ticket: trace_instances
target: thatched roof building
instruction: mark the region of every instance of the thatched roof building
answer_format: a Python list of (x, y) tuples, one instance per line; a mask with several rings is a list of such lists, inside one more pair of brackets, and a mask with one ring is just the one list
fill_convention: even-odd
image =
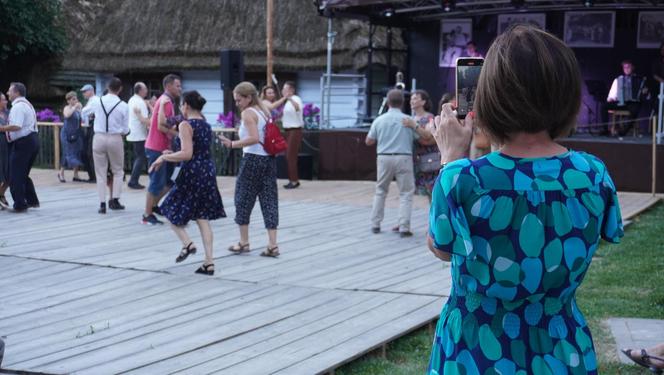
[[(126, 72), (215, 69), (219, 68), (219, 51), (224, 48), (244, 50), (245, 71), (252, 72), (264, 71), (266, 64), (266, 0), (192, 0), (188, 1), (164, 0), (63, 0), (64, 9), (70, 43), (62, 64), (63, 71)], [(274, 29), (274, 71), (323, 70), (326, 64), (327, 21), (318, 15), (312, 0), (275, 0)], [(334, 45), (333, 66), (335, 70), (358, 69), (367, 65), (368, 25), (360, 20), (334, 20), (334, 27), (338, 34)], [(386, 29), (378, 29), (374, 36), (374, 45), (386, 46)], [(393, 48), (405, 48), (399, 30), (394, 30)], [(373, 62), (382, 64), (386, 61), (385, 52), (374, 53)], [(395, 53), (393, 65), (400, 65), (404, 58)]]

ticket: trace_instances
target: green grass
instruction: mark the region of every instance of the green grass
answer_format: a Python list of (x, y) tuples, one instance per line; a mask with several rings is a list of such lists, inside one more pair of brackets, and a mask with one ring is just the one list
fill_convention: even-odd
[[(617, 245), (602, 244), (596, 254), (593, 262), (577, 295), (577, 301), (589, 324), (598, 354), (599, 374), (650, 374), (646, 369), (636, 366), (618, 364), (615, 343), (604, 321), (611, 317), (626, 317), (664, 319), (664, 204), (659, 204), (635, 220), (626, 230), (626, 235), (621, 244)], [(422, 328), (389, 344), (385, 360), (378, 352), (371, 353), (338, 369), (335, 374), (346, 375), (374, 375), (383, 374), (398, 375), (423, 374), (426, 370), (433, 337), (428, 328)]]

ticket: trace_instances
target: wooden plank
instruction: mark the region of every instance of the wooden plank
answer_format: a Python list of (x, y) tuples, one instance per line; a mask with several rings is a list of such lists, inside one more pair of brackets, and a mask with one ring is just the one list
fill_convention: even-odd
[[(436, 317), (440, 310), (440, 300), (434, 300), (429, 303), (393, 319), (384, 325), (368, 330), (359, 335), (337, 343), (332, 350), (319, 351), (310, 355), (307, 359), (297, 362), (290, 366), (278, 369), (272, 367), (270, 374), (324, 373), (352, 360), (398, 338), (407, 333), (422, 326)], [(423, 358), (423, 362), (428, 361), (428, 355)], [(311, 369), (318, 369), (314, 372), (309, 372)]]
[(250, 350), (252, 356), (262, 354), (278, 346), (283, 346), (308, 335), (325, 326), (336, 324), (352, 316), (354, 310), (356, 315), (384, 303), (386, 299), (396, 297), (378, 293), (370, 295), (361, 293), (345, 293), (335, 292), (338, 296), (331, 302), (305, 310), (301, 313), (288, 319), (277, 322), (263, 329), (253, 331), (196, 351), (189, 352), (136, 369), (129, 373), (149, 373), (162, 374), (183, 371), (187, 373), (208, 373), (223, 365), (228, 365), (230, 361), (238, 361), (236, 353), (246, 350)]
[[(387, 325), (400, 317), (406, 316), (422, 307), (435, 302), (437, 298), (419, 296), (397, 295), (395, 302), (377, 307), (368, 311), (353, 319), (347, 319), (340, 323), (322, 330), (286, 346), (275, 347), (273, 350), (258, 357), (248, 359), (222, 369), (222, 373), (235, 374), (263, 374), (272, 373), (286, 368), (327, 351), (331, 348), (340, 346), (352, 339), (360, 336), (360, 341), (365, 333), (375, 330), (385, 333)], [(369, 342), (364, 342), (369, 346)]]

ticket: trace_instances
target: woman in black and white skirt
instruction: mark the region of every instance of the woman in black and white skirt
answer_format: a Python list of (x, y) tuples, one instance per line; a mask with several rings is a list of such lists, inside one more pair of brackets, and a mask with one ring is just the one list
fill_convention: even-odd
[(233, 141), (219, 134), (219, 139), (226, 148), (243, 148), (243, 157), (241, 161), (235, 187), (235, 203), (236, 213), (235, 222), (239, 225), (240, 233), (240, 241), (235, 245), (231, 246), (228, 250), (237, 254), (250, 252), (248, 228), (251, 212), (258, 197), (269, 239), (267, 248), (260, 254), (263, 256), (276, 257), (280, 254), (277, 243), (278, 211), (278, 200), (275, 157), (268, 154), (264, 149), (262, 145), (265, 135), (265, 126), (270, 115), (268, 111), (262, 104), (255, 86), (249, 82), (242, 82), (235, 87), (233, 91), (234, 100), (241, 112), (241, 125), (239, 129), (239, 140)]

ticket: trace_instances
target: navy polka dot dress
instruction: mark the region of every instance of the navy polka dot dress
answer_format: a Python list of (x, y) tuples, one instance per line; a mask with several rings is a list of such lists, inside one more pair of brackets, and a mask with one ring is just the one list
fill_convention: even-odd
[[(197, 119), (188, 120), (193, 130), (193, 154), (191, 160), (180, 163), (181, 169), (173, 187), (160, 207), (163, 214), (172, 224), (180, 226), (185, 225), (191, 220), (203, 219), (210, 220), (226, 217), (221, 197), (217, 185), (215, 165), (211, 158), (210, 150), (213, 134), (210, 125), (203, 120)], [(181, 147), (180, 140), (178, 137), (175, 141), (177, 150)]]

